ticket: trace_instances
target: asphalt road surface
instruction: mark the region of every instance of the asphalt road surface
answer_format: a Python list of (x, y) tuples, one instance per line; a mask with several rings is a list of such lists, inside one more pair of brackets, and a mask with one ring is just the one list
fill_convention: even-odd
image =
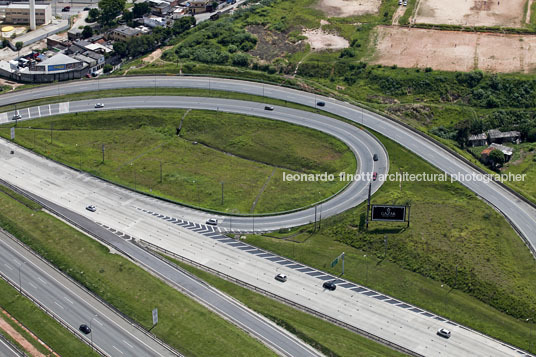
[(0, 356), (7, 357), (23, 357), (24, 355), (19, 351), (18, 351), (8, 344), (5, 339), (1, 335), (0, 337)]
[[(290, 356), (321, 356), (318, 352), (305, 343), (272, 322), (225, 295), (189, 274), (171, 265), (164, 260), (131, 243), (129, 237), (123, 235), (119, 236), (117, 231), (110, 230), (77, 213), (51, 202), (36, 195), (31, 195), (48, 209), (59, 213), (70, 222), (76, 222), (77, 226), (97, 237), (129, 257), (173, 286), (184, 292), (257, 338), (281, 355)], [(121, 336), (117, 336), (109, 326), (102, 326), (99, 331), (106, 332), (106, 337), (111, 341), (106, 341), (109, 345), (115, 341), (121, 340)], [(54, 295), (53, 299), (55, 304), (61, 303), (61, 308), (68, 308), (69, 304), (64, 304), (64, 300), (70, 303), (75, 300), (76, 296), (69, 299)], [(9, 269), (9, 261), (18, 262), (11, 257), (4, 257), (0, 249), (0, 261), (5, 260), (4, 267), (0, 266), (0, 270), (4, 271), (7, 266), (9, 272), (13, 273), (18, 271)], [(88, 317), (94, 316), (92, 312), (75, 315), (78, 321), (87, 322)], [(39, 274), (33, 271), (26, 271), (32, 280), (39, 279)], [(46, 297), (39, 295), (39, 302), (47, 301)], [(95, 330), (92, 341), (97, 342), (97, 334)], [(115, 351), (111, 350), (111, 355), (119, 355)], [(26, 279), (24, 279), (23, 286), (27, 288)], [(146, 355), (141, 352), (135, 356)], [(130, 345), (134, 346), (134, 342), (130, 340)], [(107, 316), (100, 312), (99, 316)], [(75, 313), (82, 310), (75, 309)], [(0, 241), (1, 248), (4, 242)], [(34, 284), (40, 284), (37, 280)], [(160, 357), (167, 354), (159, 354)], [(23, 269), (27, 268), (25, 263)]]
[[(122, 236), (140, 238), (250, 283), (333, 317), (424, 355), (479, 355), (484, 356), (519, 355), (516, 350), (497, 341), (429, 313), (361, 287), (344, 288), (345, 282), (333, 293), (322, 290), (321, 281), (334, 278), (322, 272), (293, 269), (288, 272), (289, 283), (274, 285), (273, 278), (278, 269), (291, 269), (286, 262), (284, 268), (278, 259), (265, 252), (246, 251), (247, 247), (240, 247), (241, 242), (226, 241), (198, 233), (209, 228), (195, 225), (193, 229), (187, 229), (177, 222), (194, 216), (193, 222), (199, 222), (203, 219), (202, 213), (150, 198), (78, 173), (2, 141), (0, 145), (0, 157), (6, 168), (0, 172), (2, 178), (28, 191), (46, 198), (58, 205), (100, 223), (103, 228), (113, 227), (113, 232), (120, 231)], [(101, 100), (108, 109), (114, 106), (133, 107), (128, 98), (110, 99)], [(231, 111), (235, 101), (208, 99), (206, 109), (221, 103), (221, 110)], [(263, 106), (256, 103), (240, 103), (240, 108), (254, 114), (265, 113)], [(437, 337), (434, 332), (440, 327), (453, 329), (453, 337), (448, 340)], [(82, 102), (57, 107), (71, 111), (79, 105), (89, 110), (94, 102)], [(170, 98), (151, 98), (151, 106), (167, 107), (164, 101)], [(269, 115), (277, 114), (280, 119), (291, 114), (284, 111), (288, 108), (277, 107)], [(200, 105), (202, 98), (187, 98), (190, 107)], [(83, 208), (88, 204), (96, 204), (98, 211), (91, 213)], [(174, 97), (168, 106), (180, 106), (182, 98)], [(143, 98), (137, 97), (138, 106), (144, 106)], [(334, 120), (324, 117), (320, 121), (325, 124)], [(310, 113), (302, 113), (301, 117), (314, 118)], [(34, 108), (26, 114), (36, 113)], [(11, 149), (16, 151), (14, 155), (9, 154)]]
[[(111, 309), (65, 277), (54, 268), (45, 263), (20, 245), (2, 231), (0, 231), (0, 271), (14, 284), (35, 299), (74, 330), (87, 341), (92, 342), (101, 350), (111, 356), (135, 355), (140, 356), (174, 356), (175, 354), (136, 328)], [(92, 333), (87, 336), (77, 330), (81, 324), (91, 325)]]
[[(284, 107), (274, 106), (275, 110), (271, 111), (264, 110), (264, 106), (260, 103), (214, 98), (178, 97), (123, 97), (121, 98), (110, 98), (99, 100), (105, 107), (97, 110), (140, 108), (178, 108), (211, 109), (229, 112), (261, 116), (305, 126), (325, 132), (341, 140), (351, 149), (358, 161), (358, 173), (363, 174), (363, 180), (351, 181), (343, 192), (315, 207), (311, 207), (291, 213), (274, 216), (248, 217), (227, 217), (223, 215), (216, 216), (182, 207), (177, 206), (178, 214), (191, 220), (203, 223), (210, 217), (218, 218), (222, 229), (238, 231), (265, 231), (274, 230), (284, 227), (292, 227), (309, 223), (315, 221), (315, 211), (318, 219), (328, 217), (342, 212), (363, 202), (367, 197), (369, 184), (372, 184), (372, 194), (381, 186), (381, 181), (373, 181), (372, 177), (373, 171), (383, 175), (388, 172), (388, 155), (382, 144), (374, 137), (367, 132), (352, 125), (333, 120), (321, 115), (312, 113), (304, 113), (298, 110)], [(66, 103), (60, 103), (17, 110), (23, 119), (42, 117), (55, 114), (91, 111), (95, 110), (95, 99)], [(0, 123), (9, 122), (14, 113), (0, 115)], [(373, 161), (373, 154), (378, 154), (378, 161)]]
[[(213, 90), (232, 91), (269, 97), (314, 107), (319, 99), (327, 103), (323, 110), (336, 114), (356, 122), (361, 122), (366, 126), (390, 138), (450, 175), (476, 175), (480, 173), (469, 165), (432, 142), (408, 129), (388, 119), (376, 114), (365, 111), (358, 107), (347, 103), (288, 88), (237, 80), (192, 77), (149, 76), (145, 77), (130, 77), (90, 80), (72, 82), (5, 94), (0, 97), (0, 106), (45, 97), (96, 90), (127, 88), (147, 88), (147, 94), (151, 95), (151, 89), (158, 87), (197, 88)], [(536, 209), (495, 183), (471, 180), (460, 182), (502, 212), (534, 248), (536, 244)], [(252, 103), (249, 107), (256, 108), (258, 104)]]

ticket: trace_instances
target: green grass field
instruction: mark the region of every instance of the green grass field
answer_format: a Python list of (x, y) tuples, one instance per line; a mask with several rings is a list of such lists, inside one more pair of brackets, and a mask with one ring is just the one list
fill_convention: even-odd
[[(99, 356), (91, 348), (73, 335), (29, 300), (18, 293), (11, 285), (0, 279), (0, 308), (5, 310), (57, 353), (63, 356)], [(49, 356), (49, 351), (37, 341), (30, 337), (28, 333), (4, 315), (1, 317), (6, 321), (23, 336), (40, 352)]]
[(354, 333), (308, 314), (294, 309), (284, 304), (232, 283), (170, 257), (163, 256), (171, 261), (189, 271), (213, 286), (237, 299), (252, 309), (270, 319), (293, 333), (328, 356), (401, 356), (402, 354)]
[[(273, 352), (233, 325), (153, 276), (125, 258), (112, 253), (104, 246), (44, 212), (36, 212), (5, 195), (0, 193), (0, 226), (21, 240), (46, 259), (147, 329), (152, 326), (151, 312), (152, 308), (158, 308), (160, 315), (159, 324), (151, 331), (157, 336), (186, 355), (255, 356), (274, 356)], [(29, 327), (32, 319), (38, 322), (37, 316), (27, 316)], [(59, 344), (64, 340), (60, 339), (54, 345)], [(6, 290), (0, 289), (0, 296)], [(65, 355), (80, 355), (66, 353)]]
[[(531, 325), (524, 322), (526, 318), (535, 318), (536, 282), (533, 277), (536, 272), (536, 264), (528, 250), (503, 217), (461, 185), (446, 182), (392, 182), (386, 182), (371, 200), (376, 204), (411, 204), (411, 224), (408, 229), (405, 224), (389, 224), (374, 222), (365, 230), (365, 204), (322, 222), (322, 232), (313, 234), (305, 232), (291, 239), (301, 243), (255, 235), (247, 237), (248, 242), (329, 272), (340, 274), (340, 270), (330, 268), (329, 263), (344, 250), (346, 254), (345, 278), (352, 280), (439, 314), (505, 341), (526, 349)], [(390, 172), (426, 173), (439, 173), (436, 169), (390, 140), (380, 136), (390, 155)], [(384, 255), (384, 236), (388, 238), (387, 258)]]
[[(356, 172), (356, 161), (346, 145), (327, 135), (314, 130), (277, 121), (219, 112), (174, 110), (128, 110), (81, 114), (70, 114), (19, 123), (16, 130), (16, 142), (37, 152), (109, 180), (160, 196), (208, 209), (238, 213), (250, 213), (256, 198), (260, 197), (255, 208), (256, 213), (277, 212), (306, 206), (330, 196), (344, 187), (344, 182), (282, 182), (283, 173), (303, 172), (307, 173), (340, 172)], [(184, 115), (181, 137), (175, 136), (175, 131)], [(0, 134), (7, 138), (10, 128), (0, 128)], [(105, 148), (104, 164), (102, 160), (102, 144)], [(222, 181), (224, 197), (222, 206)], [(260, 193), (266, 183), (267, 189)]]

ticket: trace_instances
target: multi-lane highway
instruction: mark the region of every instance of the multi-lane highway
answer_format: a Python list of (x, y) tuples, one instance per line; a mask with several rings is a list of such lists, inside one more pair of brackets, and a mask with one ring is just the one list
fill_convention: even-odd
[[(382, 175), (388, 172), (388, 156), (386, 150), (378, 140), (367, 132), (349, 124), (333, 120), (319, 114), (309, 113), (305, 117), (303, 112), (295, 109), (276, 106), (274, 111), (265, 111), (263, 104), (216, 98), (176, 97), (124, 97), (119, 99), (115, 98), (110, 98), (99, 100), (105, 107), (98, 110), (136, 108), (178, 108), (211, 109), (236, 113), (260, 116), (306, 126), (325, 132), (343, 141), (355, 155), (359, 164), (358, 172), (364, 174), (369, 173), (369, 178), (350, 182), (348, 186), (339, 194), (323, 203), (320, 208), (312, 207), (294, 212), (275, 216), (266, 216), (253, 219), (249, 217), (231, 217), (219, 216), (222, 228), (244, 231), (262, 231), (273, 230), (283, 227), (291, 227), (306, 224), (315, 220), (315, 212), (321, 212), (323, 218), (342, 212), (363, 202), (367, 198), (369, 182), (373, 193), (380, 187), (381, 182), (372, 180), (371, 175), (374, 171)], [(18, 111), (23, 120), (57, 114), (90, 111), (95, 110), (95, 100), (86, 100), (67, 103), (60, 103), (29, 108)], [(178, 206), (183, 211), (179, 214), (192, 220), (203, 220), (212, 216), (205, 213)], [(2, 113), (0, 117), (0, 123), (9, 122), (14, 113)], [(374, 153), (378, 156), (378, 161), (373, 160)]]
[[(366, 126), (390, 138), (415, 153), (441, 170), (451, 175), (462, 174), (480, 174), (475, 169), (447, 151), (420, 135), (388, 119), (376, 114), (368, 112), (350, 104), (329, 98), (320, 97), (313, 94), (288, 88), (237, 80), (219, 79), (212, 78), (156, 76), (152, 77), (128, 77), (74, 82), (43, 87), (1, 95), (0, 100), (0, 105), (11, 104), (51, 96), (109, 89), (130, 88), (146, 88), (149, 96), (155, 87), (182, 88), (199, 88), (212, 90), (231, 91), (269, 97), (302, 104), (314, 107), (317, 99), (327, 103), (323, 110), (357, 122), (361, 122)], [(468, 181), (463, 184), (502, 212), (534, 248), (536, 246), (536, 209), (494, 182)], [(259, 108), (254, 104), (250, 104), (249, 108)], [(304, 114), (305, 118), (311, 114)], [(256, 218), (255, 225), (259, 222)], [(115, 100), (119, 104), (121, 100)]]
[[(111, 356), (129, 355), (144, 356), (174, 356), (179, 355), (144, 333), (96, 298), (67, 278), (54, 268), (40, 259), (16, 242), (8, 235), (0, 230), (0, 270), (4, 276), (56, 316), (89, 343), (93, 343), (99, 350)], [(82, 334), (78, 329), (81, 324), (91, 325), (92, 333), (88, 335)]]
[[(497, 341), (409, 305), (357, 286), (340, 288), (332, 293), (321, 290), (322, 278), (333, 279), (329, 275), (291, 262), (282, 264), (283, 260), (266, 252), (252, 250), (235, 241), (217, 237), (218, 232), (208, 232), (209, 228), (185, 221), (202, 222), (208, 216), (197, 211), (146, 197), (76, 172), (32, 154), (2, 140), (0, 144), (0, 155), (4, 168), (0, 173), (3, 179), (28, 191), (52, 201), (57, 205), (101, 223), (102, 227), (111, 227), (130, 237), (140, 238), (223, 272), (237, 276), (242, 280), (261, 287), (295, 302), (324, 313), (423, 355), (480, 355), (484, 356), (517, 355), (518, 351)], [(290, 121), (299, 119), (302, 125), (326, 125), (320, 129), (326, 131), (330, 125), (341, 125), (340, 131), (345, 133), (349, 130), (344, 123), (309, 113), (300, 113), (284, 107), (275, 107), (274, 112), (265, 112), (261, 104), (219, 99), (167, 97), (151, 98), (136, 97), (134, 103), (127, 98), (101, 100), (107, 109), (130, 107), (183, 107), (186, 99), (189, 107), (210, 109), (217, 105), (220, 110), (266, 116)], [(274, 285), (273, 276), (278, 269), (290, 269), (290, 265), (295, 266), (287, 272), (292, 278), (286, 285)], [(437, 328), (452, 325), (453, 337), (449, 340), (438, 339), (435, 335)], [(68, 111), (93, 109), (94, 101), (69, 103)], [(264, 219), (262, 229), (270, 229), (276, 225), (279, 217), (256, 218), (255, 226)], [(83, 208), (90, 203), (98, 205), (97, 212), (89, 213)], [(36, 109), (29, 109), (26, 117), (32, 116)], [(246, 218), (242, 223), (247, 229), (249, 225)], [(289, 222), (283, 216), (281, 225)], [(334, 206), (332, 215), (341, 207)], [(297, 217), (303, 220), (308, 216)]]
[(0, 335), (0, 356), (7, 357), (24, 357), (24, 354), (6, 341), (2, 335)]

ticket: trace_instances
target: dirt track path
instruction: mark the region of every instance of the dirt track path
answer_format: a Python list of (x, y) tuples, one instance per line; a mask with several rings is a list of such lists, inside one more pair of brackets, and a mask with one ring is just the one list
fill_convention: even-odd
[(527, 11), (525, 22), (528, 24), (530, 24), (531, 12), (531, 8), (533, 0), (528, 0)]
[(399, 25), (399, 18), (403, 16), (407, 8), (408, 7), (403, 6), (399, 6), (393, 16), (392, 25)]
[(40, 352), (28, 341), (18, 332), (1, 317), (0, 318), (0, 329), (4, 331), (12, 338), (23, 347), (25, 351), (29, 353), (31, 356), (38, 357), (47, 357)]

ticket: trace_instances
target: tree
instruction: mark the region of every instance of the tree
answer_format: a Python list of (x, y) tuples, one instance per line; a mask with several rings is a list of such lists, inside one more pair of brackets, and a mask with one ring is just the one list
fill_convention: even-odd
[(99, 9), (93, 8), (89, 10), (87, 20), (86, 18), (86, 22), (90, 23), (91, 22), (95, 22), (99, 17), (100, 13)]
[(126, 0), (100, 0), (98, 4), (101, 14), (100, 12), (99, 22), (104, 25), (110, 25), (115, 19), (124, 9)]
[(113, 45), (113, 49), (115, 53), (121, 57), (126, 57), (128, 53), (128, 50), (127, 43), (123, 41), (116, 41)]
[(93, 29), (89, 26), (86, 25), (83, 29), (82, 34), (82, 36), (84, 39), (93, 36)]
[(529, 130), (527, 136), (527, 140), (532, 142), (536, 142), (536, 128), (533, 128)]
[(2, 47), (4, 48), (9, 46), (9, 40), (5, 38), (2, 40)]
[(502, 166), (505, 162), (505, 156), (503, 152), (497, 149), (494, 149), (489, 155), (489, 159), (495, 167), (500, 166)]
[(232, 56), (232, 64), (236, 66), (240, 66), (245, 67), (249, 65), (249, 57), (247, 54), (241, 53), (237, 53)]
[(18, 52), (18, 57), (20, 57), (20, 50), (21, 50), (23, 46), (23, 42), (19, 41), (17, 42), (16, 42), (15, 46)]
[(191, 27), (196, 25), (196, 20), (194, 16), (184, 16), (174, 22), (172, 28), (174, 36), (175, 35), (179, 35), (191, 28)]
[(132, 9), (132, 13), (135, 19), (136, 18), (140, 18), (144, 16), (142, 15), (148, 14), (150, 11), (149, 3), (148, 2), (144, 2), (142, 3), (135, 3)]
[(108, 73), (112, 71), (113, 70), (113, 66), (109, 64), (105, 64), (103, 68), (103, 72), (106, 73)]

